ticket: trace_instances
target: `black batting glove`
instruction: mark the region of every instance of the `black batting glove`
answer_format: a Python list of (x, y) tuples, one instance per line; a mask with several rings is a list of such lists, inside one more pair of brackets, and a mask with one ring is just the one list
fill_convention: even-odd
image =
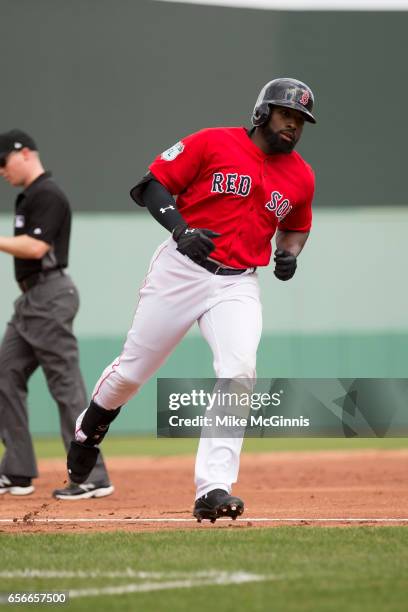
[(198, 228), (191, 228), (186, 225), (177, 225), (173, 231), (173, 237), (177, 244), (177, 250), (197, 263), (202, 263), (215, 248), (215, 245), (211, 238), (215, 238), (221, 235), (208, 229)]
[(276, 250), (274, 254), (275, 267), (274, 274), (279, 280), (286, 281), (290, 279), (294, 276), (297, 266), (297, 259), (294, 255), (287, 251), (283, 250)]

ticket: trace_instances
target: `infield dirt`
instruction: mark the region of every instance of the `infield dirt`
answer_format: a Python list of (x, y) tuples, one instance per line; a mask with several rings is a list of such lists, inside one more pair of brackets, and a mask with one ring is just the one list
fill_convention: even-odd
[[(0, 497), (0, 519), (9, 519), (14, 522), (0, 524), (0, 531), (12, 533), (27, 532), (88, 532), (113, 530), (150, 531), (186, 528), (198, 529), (263, 527), (286, 524), (354, 525), (365, 524), (382, 525), (394, 518), (393, 524), (408, 524), (408, 450), (365, 450), (367, 451), (282, 452), (242, 455), (239, 485), (235, 486), (234, 493), (244, 499), (246, 504), (244, 519), (238, 522), (219, 521), (215, 524), (190, 522), (172, 523), (166, 519), (190, 519), (194, 496), (193, 475), (194, 457), (114, 457), (107, 460), (112, 482), (115, 486), (114, 494), (106, 498), (69, 501), (54, 500), (51, 496), (52, 490), (63, 485), (65, 477), (64, 461), (59, 459), (39, 461), (40, 477), (34, 482), (36, 489), (32, 495), (20, 498), (6, 493)], [(95, 519), (99, 522), (58, 522), (58, 519)], [(278, 522), (251, 522), (251, 518), (282, 519)], [(118, 523), (102, 522), (110, 519), (127, 519)], [(129, 519), (146, 519), (144, 523), (131, 523)], [(315, 523), (316, 519), (340, 519), (337, 521), (322, 521)], [(148, 520), (155, 518), (164, 520), (158, 524)], [(49, 524), (39, 520), (53, 519)]]

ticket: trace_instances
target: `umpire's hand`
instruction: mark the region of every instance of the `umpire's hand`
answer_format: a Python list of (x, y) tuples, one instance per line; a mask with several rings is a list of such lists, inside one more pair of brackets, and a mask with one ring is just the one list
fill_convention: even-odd
[(215, 245), (211, 238), (215, 238), (221, 235), (208, 229), (198, 228), (191, 228), (185, 225), (180, 225), (173, 229), (173, 237), (177, 244), (177, 250), (197, 263), (203, 262), (211, 252), (215, 249)]
[(295, 273), (297, 266), (297, 259), (294, 255), (287, 251), (283, 250), (276, 250), (274, 254), (275, 267), (274, 274), (279, 280), (286, 281), (293, 277)]

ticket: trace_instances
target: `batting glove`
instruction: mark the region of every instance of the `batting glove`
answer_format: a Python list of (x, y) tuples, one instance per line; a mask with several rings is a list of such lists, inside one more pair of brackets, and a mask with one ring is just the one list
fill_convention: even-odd
[(180, 225), (173, 229), (173, 237), (177, 244), (177, 250), (197, 263), (202, 263), (215, 248), (215, 244), (211, 238), (219, 237), (221, 234), (212, 231), (212, 230), (200, 228), (191, 228), (186, 225)]
[(286, 281), (290, 279), (294, 276), (297, 266), (297, 259), (294, 255), (287, 251), (283, 250), (276, 250), (274, 254), (275, 267), (274, 274), (279, 280)]

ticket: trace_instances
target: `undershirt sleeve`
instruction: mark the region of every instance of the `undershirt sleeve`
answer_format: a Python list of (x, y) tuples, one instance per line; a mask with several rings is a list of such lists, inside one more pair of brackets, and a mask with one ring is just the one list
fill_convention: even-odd
[(164, 227), (169, 231), (172, 232), (175, 227), (179, 225), (187, 225), (177, 208), (176, 202), (170, 193), (161, 183), (154, 179), (151, 179), (143, 185), (145, 185), (141, 195), (143, 199), (144, 204), (155, 219)]

